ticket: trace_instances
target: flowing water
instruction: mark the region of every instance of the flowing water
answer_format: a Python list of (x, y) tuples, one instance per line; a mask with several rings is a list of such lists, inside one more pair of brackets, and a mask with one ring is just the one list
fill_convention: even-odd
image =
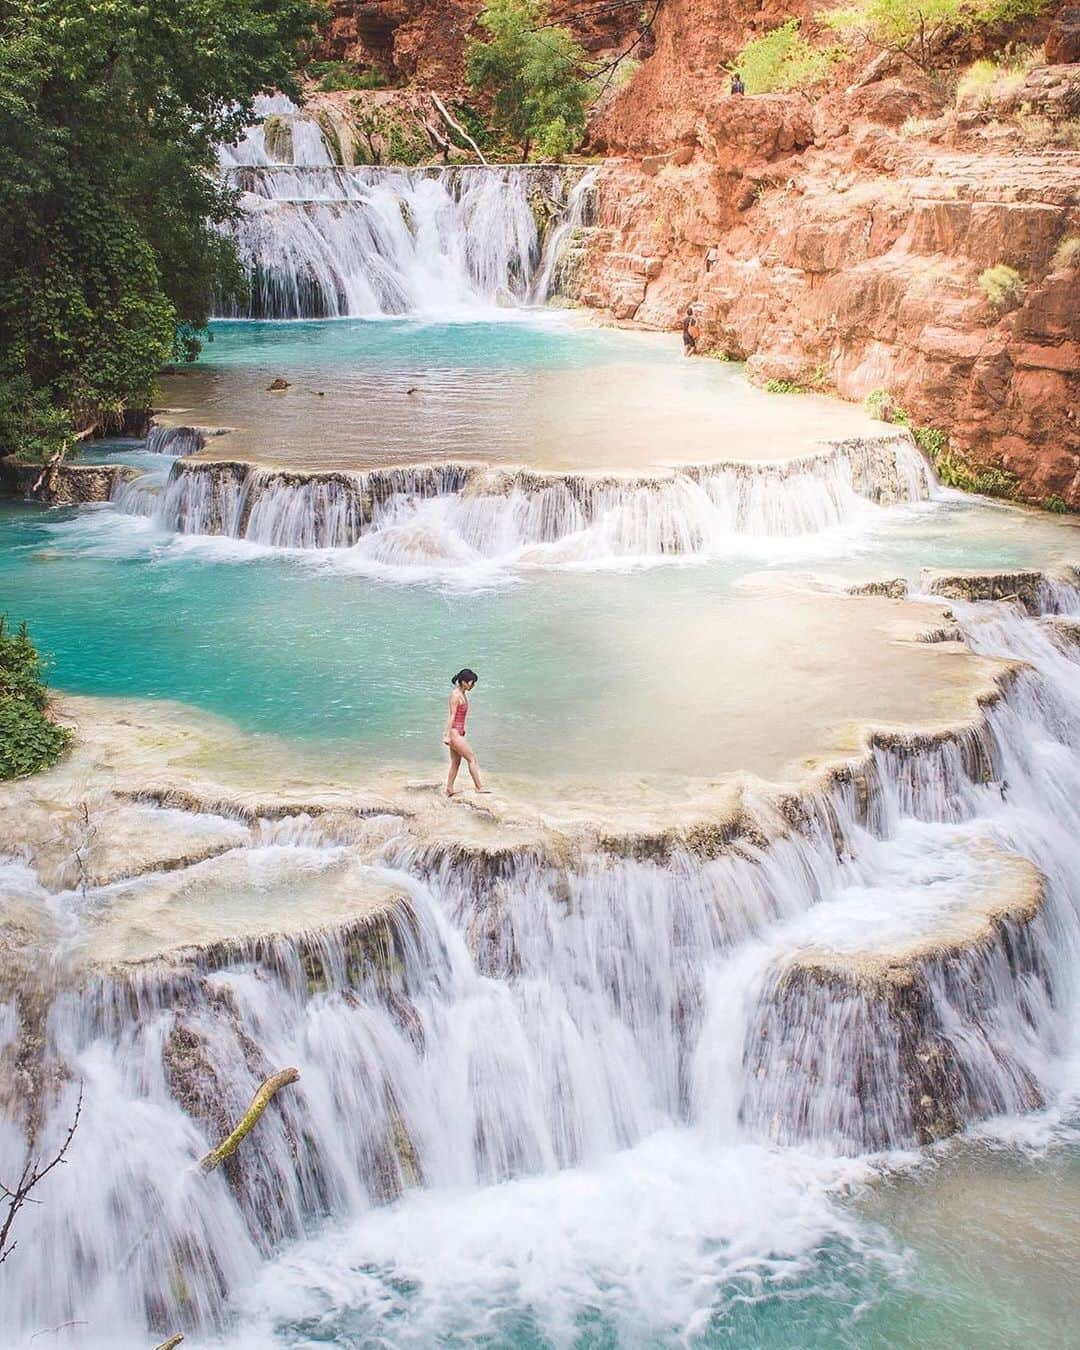
[[(19, 1220), (19, 1247), (0, 1271), (0, 1345), (21, 1345), (48, 1328), (61, 1345), (143, 1347), (181, 1330), (191, 1346), (789, 1347), (1070, 1344), (1080, 1171), (1080, 867), (1080, 592), (1065, 566), (1079, 556), (1071, 523), (941, 491), (904, 436), (877, 438), (812, 399), (757, 404), (738, 376), (522, 313), (502, 324), (341, 323), (339, 351), (327, 325), (225, 325), (190, 384), (184, 431), (116, 451), (146, 470), (108, 504), (74, 510), (0, 507), (0, 598), (50, 654), (59, 690), (103, 697), (99, 749), (0, 795), (6, 969), (0, 988), (0, 1181), (18, 1172), (29, 1132), (44, 1152), (61, 1138), (82, 1087), (82, 1117), (69, 1154)], [(392, 451), (409, 420), (373, 398), (422, 372), (477, 389), (530, 389), (542, 404), (569, 353), (597, 386), (646, 384), (759, 428), (701, 456), (664, 447), (568, 472), (549, 442), (478, 455), (453, 440), (449, 411), (418, 419), (416, 454)], [(482, 671), (471, 716), (485, 767), (547, 806), (528, 831), (502, 808), (432, 807), (446, 676), (465, 661)], [(268, 359), (338, 391), (287, 454), (235, 454)], [(905, 578), (915, 593), (940, 587), (923, 569), (1004, 571), (1003, 601), (924, 604), (844, 593), (856, 580)], [(194, 1164), (242, 1112), (261, 1078), (288, 1064), (300, 1068), (227, 1167), (203, 1176)], [(739, 813), (682, 833), (638, 825), (647, 810), (679, 817), (691, 785), (739, 792)], [(358, 351), (373, 363), (348, 408), (388, 434), (341, 450), (340, 407)], [(514, 186), (496, 178), (503, 256), (520, 258)], [(407, 780), (410, 793), (351, 808), (347, 788)], [(591, 797), (598, 831), (562, 833), (571, 795)], [(133, 792), (128, 748), (142, 734), (140, 767), (178, 790)], [(424, 178), (374, 184), (410, 209)], [(499, 269), (468, 272), (489, 300), (506, 286)], [(337, 260), (348, 251), (326, 223), (307, 215)], [(330, 804), (279, 794), (332, 783)], [(271, 177), (255, 141), (233, 159)], [(521, 403), (484, 424), (513, 429)], [(630, 407), (615, 433), (642, 435)], [(454, 223), (466, 255), (476, 224)]]

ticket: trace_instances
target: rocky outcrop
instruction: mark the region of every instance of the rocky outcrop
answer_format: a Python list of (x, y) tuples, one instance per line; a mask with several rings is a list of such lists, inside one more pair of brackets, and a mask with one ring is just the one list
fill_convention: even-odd
[(1080, 6), (1070, 6), (1061, 10), (1052, 21), (1045, 42), (1045, 55), (1048, 63), (1080, 63)]
[[(346, 60), (361, 70), (376, 70), (391, 83), (407, 81), (444, 92), (458, 93), (463, 83), (465, 49), (470, 38), (476, 34), (475, 20), (484, 0), (443, 0), (438, 5), (421, 0), (337, 0), (331, 5), (331, 20), (324, 32), (322, 54), (335, 60)], [(551, 18), (569, 27), (591, 58), (601, 58), (626, 46), (638, 32), (639, 13), (635, 6), (597, 5), (584, 0), (552, 0)]]
[[(1035, 499), (1054, 494), (1080, 508), (1080, 321), (1076, 269), (1054, 260), (1060, 242), (1080, 231), (1080, 154), (1057, 152), (1023, 156), (968, 154), (919, 143), (881, 126), (860, 126), (852, 134), (819, 110), (810, 129), (803, 99), (720, 100), (735, 107), (722, 136), (708, 119), (694, 158), (682, 166), (669, 158), (655, 173), (646, 161), (609, 163), (600, 177), (601, 213), (576, 293), (582, 302), (651, 327), (672, 327), (688, 301), (698, 303), (706, 346), (749, 360), (752, 378), (830, 387), (856, 401), (886, 388), (919, 424), (940, 428), (976, 460), (1000, 464)], [(979, 286), (980, 273), (1002, 262), (1023, 279), (1014, 302), (994, 306)], [(716, 263), (706, 271), (704, 256), (709, 247), (717, 248)]]
[[(1045, 894), (1038, 871), (1022, 858), (995, 855), (992, 881), (980, 903), (942, 923), (942, 930), (901, 950), (800, 954), (775, 971), (767, 983), (746, 1044), (748, 1090), (742, 1113), (745, 1123), (776, 1142), (795, 1143), (830, 1135), (835, 1146), (854, 1153), (928, 1143), (956, 1133), (965, 1123), (1003, 1113), (1032, 1111), (1044, 1105), (1036, 1074), (1021, 1054), (1009, 1054), (992, 1029), (1013, 1017), (1020, 1023), (1029, 1015), (1024, 986), (1049, 988), (1050, 976), (1035, 932)], [(845, 1056), (829, 1053), (840, 1042), (850, 1048)]]
[(119, 484), (137, 476), (138, 471), (129, 466), (115, 465), (84, 465), (63, 463), (44, 468), (39, 465), (18, 464), (10, 461), (0, 461), (0, 484), (9, 491), (48, 505), (61, 506), (103, 502), (110, 500)]

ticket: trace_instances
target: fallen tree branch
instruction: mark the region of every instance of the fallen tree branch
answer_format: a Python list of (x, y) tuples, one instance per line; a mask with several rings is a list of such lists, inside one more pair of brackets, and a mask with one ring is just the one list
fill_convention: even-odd
[(259, 1120), (272, 1098), (281, 1088), (298, 1080), (300, 1075), (294, 1066), (280, 1071), (264, 1081), (257, 1090), (246, 1112), (233, 1130), (219, 1145), (204, 1156), (199, 1163), (199, 1170), (204, 1174), (210, 1172), (231, 1156)]
[(173, 1350), (185, 1339), (183, 1334), (177, 1333), (155, 1348), (155, 1350)]
[(474, 139), (452, 116), (441, 99), (435, 92), (431, 91), (430, 96), (434, 106), (448, 126), (455, 131), (471, 146), (483, 165), (488, 166), (488, 162)]

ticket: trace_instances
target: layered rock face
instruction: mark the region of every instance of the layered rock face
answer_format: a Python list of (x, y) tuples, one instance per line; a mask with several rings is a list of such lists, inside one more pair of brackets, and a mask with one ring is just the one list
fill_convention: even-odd
[[(391, 81), (409, 81), (444, 92), (458, 92), (464, 77), (464, 54), (483, 0), (359, 0), (335, 0), (324, 43), (325, 55), (377, 69)], [(554, 20), (569, 25), (589, 56), (600, 57), (623, 47), (638, 25), (639, 9), (631, 4), (621, 6), (588, 4), (577, 0), (555, 0), (550, 9)]]
[[(673, 327), (687, 302), (698, 301), (707, 346), (750, 361), (751, 376), (832, 388), (852, 400), (886, 388), (918, 423), (944, 429), (958, 449), (1016, 475), (1022, 492), (1039, 500), (1053, 493), (1080, 507), (1080, 431), (1076, 418), (1080, 337), (1077, 271), (1054, 258), (1062, 242), (1080, 232), (1080, 153), (1063, 148), (1032, 149), (1017, 129), (996, 120), (1006, 107), (945, 116), (941, 94), (928, 81), (889, 77), (812, 102), (802, 94), (729, 98), (722, 68), (753, 28), (770, 28), (795, 11), (705, 14), (698, 0), (671, 0), (657, 21), (657, 51), (593, 124), (594, 147), (611, 156), (601, 176), (601, 222), (576, 277), (580, 301), (650, 327)], [(1036, 68), (1010, 100), (1023, 117), (1042, 117), (1048, 129), (1067, 125), (1080, 85), (1080, 67), (1063, 64)], [(978, 284), (982, 272), (1003, 263), (1023, 280), (1015, 295), (995, 306)], [(717, 262), (706, 271), (705, 253), (717, 248)]]

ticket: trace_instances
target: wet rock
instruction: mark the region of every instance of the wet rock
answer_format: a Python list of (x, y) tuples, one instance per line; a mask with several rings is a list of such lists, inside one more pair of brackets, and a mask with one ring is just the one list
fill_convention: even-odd
[(898, 577), (893, 579), (866, 582), (848, 587), (848, 594), (856, 596), (862, 595), (879, 596), (895, 599), (902, 599), (906, 597), (908, 590), (908, 584), (905, 578)]
[(291, 387), (290, 382), (281, 376), (277, 376), (267, 388), (268, 392), (282, 391)]
[(49, 505), (76, 505), (109, 501), (119, 485), (137, 476), (137, 471), (129, 466), (117, 465), (84, 465), (63, 463), (44, 469), (39, 465), (16, 464), (0, 459), (0, 482), (9, 490)]

